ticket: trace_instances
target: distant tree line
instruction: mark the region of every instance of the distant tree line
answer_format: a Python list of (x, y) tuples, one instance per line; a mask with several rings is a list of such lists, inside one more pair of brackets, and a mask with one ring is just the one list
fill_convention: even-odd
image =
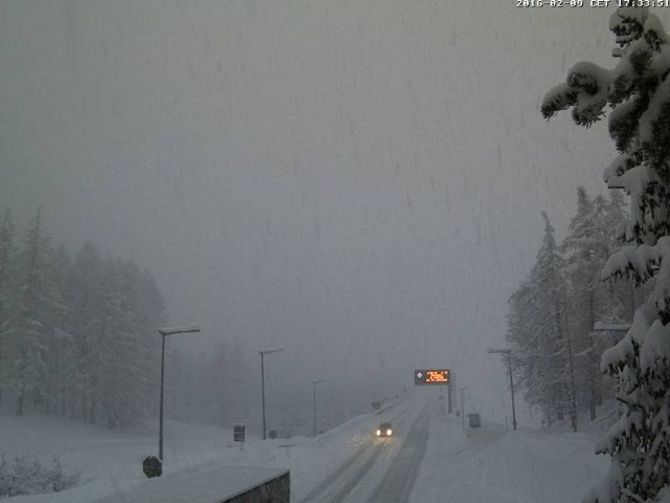
[(130, 261), (101, 257), (94, 244), (87, 243), (72, 257), (63, 245), (54, 246), (44, 226), (41, 210), (38, 209), (22, 239), (18, 239), (11, 213), (7, 210), (0, 224), (0, 406), (11, 408), (20, 416), (33, 409), (116, 428), (133, 424), (157, 401), (156, 378), (159, 372), (160, 356), (155, 329), (166, 321), (164, 300), (151, 274)]
[(639, 302), (632, 284), (624, 282), (616, 283), (601, 280), (601, 272), (608, 258), (619, 245), (615, 230), (618, 224), (626, 218), (622, 193), (614, 190), (609, 200), (602, 196), (590, 197), (583, 187), (577, 189), (577, 210), (571, 220), (567, 234), (559, 244), (556, 240), (555, 232), (548, 216), (544, 212), (544, 234), (532, 269), (510, 297), (507, 319), (508, 324), (506, 336), (513, 353), (515, 377), (524, 388), (527, 402), (541, 410), (547, 423), (569, 417), (572, 429), (577, 430), (577, 417), (580, 412), (588, 412), (591, 420), (596, 419), (596, 409), (606, 397), (613, 398), (612, 386), (602, 375), (600, 369), (600, 354), (615, 342), (607, 332), (593, 332), (596, 322), (625, 325), (629, 323)]

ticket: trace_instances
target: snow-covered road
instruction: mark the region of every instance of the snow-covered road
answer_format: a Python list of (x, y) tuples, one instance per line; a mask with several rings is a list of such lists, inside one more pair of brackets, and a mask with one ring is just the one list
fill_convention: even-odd
[(422, 400), (415, 398), (392, 413), (380, 414), (380, 421), (390, 421), (396, 433), (393, 438), (384, 439), (370, 438), (362, 444), (357, 452), (328, 477), (314, 488), (302, 501), (303, 503), (320, 502), (407, 501), (419, 466), (423, 457), (428, 436), (428, 409)]
[(401, 502), (407, 502), (416, 478), (417, 473), (423, 459), (428, 439), (429, 429), (429, 418), (426, 407), (423, 412), (414, 422), (408, 435), (381, 482), (368, 501)]
[(368, 502), (372, 503), (415, 502), (468, 503), (472, 502), (523, 503), (578, 501), (608, 468), (607, 458), (593, 455), (593, 437), (583, 434), (546, 432), (534, 430), (505, 431), (504, 425), (485, 422), (480, 429), (463, 428), (460, 418), (441, 412), (438, 400), (422, 402), (431, 396), (416, 397), (399, 407), (391, 421), (396, 427), (397, 437), (389, 440), (369, 439), (346, 461), (301, 499), (301, 503)]

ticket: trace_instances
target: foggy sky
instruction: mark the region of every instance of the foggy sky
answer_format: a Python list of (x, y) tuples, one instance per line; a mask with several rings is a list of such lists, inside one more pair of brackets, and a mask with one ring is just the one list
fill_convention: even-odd
[(542, 235), (541, 211), (547, 211), (561, 234), (575, 209), (578, 184), (593, 193), (605, 192), (601, 170), (614, 157), (603, 124), (584, 132), (563, 116), (547, 124), (538, 113), (543, 93), (564, 79), (570, 65), (586, 58), (610, 67), (613, 40), (606, 28), (611, 9), (518, 9), (515, 1), (397, 0), (267, 0), (207, 1), (3, 0), (0, 7), (0, 199), (23, 226), (40, 203), (45, 210), (49, 232), (73, 250), (89, 239), (108, 252), (151, 268), (167, 298), (172, 323), (198, 322), (207, 336), (238, 340), (254, 365), (258, 348), (286, 347), (285, 354), (272, 356), (271, 370), (277, 381), (302, 386), (317, 378), (358, 381), (369, 387), (410, 385), (412, 368), (449, 366), (482, 411), (504, 415), (505, 370), (485, 348), (504, 345), (506, 300), (531, 267)]

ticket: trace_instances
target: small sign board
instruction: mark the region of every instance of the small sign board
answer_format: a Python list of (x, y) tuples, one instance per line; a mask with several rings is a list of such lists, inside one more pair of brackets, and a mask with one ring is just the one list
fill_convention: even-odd
[(480, 414), (478, 413), (470, 413), (472, 414), (468, 414), (469, 426), (471, 428), (480, 428), (481, 426), (481, 421)]
[(234, 441), (237, 442), (244, 442), (245, 440), (245, 424), (244, 424), (238, 423), (240, 424), (234, 424), (233, 429), (233, 433)]
[(449, 384), (450, 373), (449, 369), (420, 369), (414, 371), (414, 377), (415, 385), (445, 385)]

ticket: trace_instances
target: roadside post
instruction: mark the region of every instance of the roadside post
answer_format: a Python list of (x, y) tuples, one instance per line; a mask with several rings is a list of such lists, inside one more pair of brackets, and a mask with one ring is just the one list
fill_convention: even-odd
[(233, 425), (233, 440), (236, 442), (240, 442), (240, 450), (243, 451), (243, 449), (245, 438), (245, 430), (246, 428), (244, 423), (238, 423)]

